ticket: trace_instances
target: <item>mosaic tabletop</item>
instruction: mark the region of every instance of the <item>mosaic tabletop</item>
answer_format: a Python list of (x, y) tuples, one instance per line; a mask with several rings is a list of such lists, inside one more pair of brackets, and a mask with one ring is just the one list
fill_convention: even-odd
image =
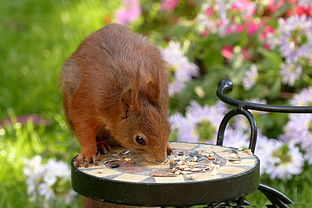
[(171, 142), (170, 146), (174, 153), (167, 157), (166, 161), (162, 163), (153, 163), (142, 160), (142, 158), (131, 152), (122, 148), (118, 148), (112, 149), (109, 153), (100, 156), (99, 164), (97, 166), (91, 165), (87, 168), (83, 167), (75, 167), (73, 159), (72, 166), (72, 181), (74, 190), (83, 195), (98, 200), (133, 205), (191, 205), (228, 200), (245, 195), (252, 192), (257, 189), (259, 182), (259, 160), (248, 148), (246, 150), (213, 145), (193, 143)]

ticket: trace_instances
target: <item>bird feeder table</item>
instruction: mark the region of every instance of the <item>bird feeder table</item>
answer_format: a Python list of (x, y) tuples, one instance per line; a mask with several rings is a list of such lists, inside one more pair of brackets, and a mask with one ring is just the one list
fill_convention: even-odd
[[(75, 158), (72, 162), (72, 185), (75, 191), (84, 196), (95, 200), (121, 204), (144, 206), (187, 206), (201, 204), (207, 204), (235, 199), (246, 195), (257, 190), (259, 183), (259, 159), (249, 151), (238, 150), (234, 148), (214, 145), (191, 143), (175, 142), (171, 142), (170, 145), (174, 152), (212, 152), (215, 156), (215, 164), (218, 164), (218, 168), (213, 171), (205, 171), (187, 172), (187, 174), (155, 175), (155, 173), (171, 173), (169, 165), (164, 163), (158, 164), (143, 162), (135, 164), (115, 166), (109, 167), (105, 162), (105, 154), (101, 159), (98, 166), (92, 165), (86, 168), (82, 167), (77, 168), (74, 164)], [(111, 151), (117, 154), (124, 150), (119, 148)], [(233, 154), (236, 155), (233, 159)]]
[[(312, 113), (312, 106), (281, 106), (260, 104), (242, 101), (231, 98), (226, 95), (232, 91), (233, 87), (231, 80), (225, 79), (220, 81), (216, 93), (219, 99), (225, 103), (237, 107), (225, 115), (220, 124), (217, 137), (217, 145), (194, 143), (171, 142), (170, 147), (176, 152), (196, 152), (209, 151), (213, 153), (215, 158), (214, 164), (218, 165), (218, 168), (213, 171), (204, 171), (196, 169), (196, 171), (185, 174), (176, 173), (169, 175), (158, 175), (154, 173), (162, 172), (169, 173), (172, 168), (166, 164), (155, 164), (144, 162), (127, 165), (106, 164), (105, 154), (101, 159), (98, 166), (91, 166), (87, 168), (81, 167), (77, 168), (74, 164), (75, 158), (72, 161), (72, 185), (75, 191), (84, 196), (95, 200), (121, 204), (144, 206), (174, 206), (178, 207), (202, 204), (206, 204), (210, 207), (245, 207), (251, 204), (243, 198), (258, 189), (267, 197), (274, 207), (279, 207), (288, 208), (287, 204), (293, 204), (292, 200), (282, 193), (271, 187), (259, 183), (259, 172), (260, 160), (254, 155), (257, 139), (257, 130), (256, 123), (252, 114), (249, 110), (279, 113)], [(223, 146), (224, 134), (229, 121), (237, 115), (242, 115), (246, 117), (250, 125), (250, 140), (248, 148), (249, 152), (239, 150), (235, 148)], [(122, 149), (115, 149), (115, 155), (125, 150)], [(238, 158), (233, 158), (233, 154), (237, 154)]]

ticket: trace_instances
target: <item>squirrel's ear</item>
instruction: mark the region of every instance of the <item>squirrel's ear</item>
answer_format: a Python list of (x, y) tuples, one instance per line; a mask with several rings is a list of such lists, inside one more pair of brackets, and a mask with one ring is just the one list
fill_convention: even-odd
[(148, 81), (145, 85), (145, 89), (148, 100), (152, 102), (153, 103), (159, 103), (160, 99), (160, 92), (159, 85), (152, 81)]
[(126, 111), (129, 110), (137, 110), (139, 106), (138, 105), (138, 100), (139, 82), (139, 74), (138, 72), (135, 78), (134, 82), (132, 82), (130, 86), (122, 93), (122, 102), (124, 106)]
[(130, 108), (132, 108), (136, 105), (137, 101), (137, 95), (132, 88), (130, 88), (126, 90), (122, 95), (122, 103), (126, 106)]

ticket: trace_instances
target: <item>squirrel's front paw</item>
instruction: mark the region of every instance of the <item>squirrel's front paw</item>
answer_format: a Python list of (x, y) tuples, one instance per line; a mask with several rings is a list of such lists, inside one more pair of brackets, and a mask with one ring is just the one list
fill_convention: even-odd
[(167, 149), (167, 155), (169, 155), (173, 154), (173, 151), (169, 146), (168, 144)]
[(92, 163), (97, 166), (98, 164), (98, 159), (96, 155), (94, 154), (88, 154), (80, 153), (76, 158), (75, 163), (76, 167), (85, 166), (83, 167), (88, 167), (90, 163)]
[(105, 153), (110, 151), (111, 149), (111, 147), (107, 140), (98, 140), (96, 141), (97, 143), (97, 148), (99, 153), (101, 153), (105, 154)]

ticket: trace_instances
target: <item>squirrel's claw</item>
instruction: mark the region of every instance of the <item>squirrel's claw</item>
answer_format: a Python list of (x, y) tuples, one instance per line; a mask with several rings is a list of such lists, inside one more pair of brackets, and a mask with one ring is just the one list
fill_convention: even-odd
[(97, 147), (99, 152), (104, 154), (112, 149), (111, 148), (111, 147), (109, 143), (105, 140), (97, 140)]
[(76, 157), (75, 164), (76, 167), (81, 167), (83, 165), (85, 168), (89, 166), (90, 162), (92, 162), (96, 167), (98, 164), (98, 159), (96, 155), (89, 155), (87, 156), (81, 153)]
[(173, 150), (168, 146), (167, 147), (167, 155), (169, 155), (173, 154)]

